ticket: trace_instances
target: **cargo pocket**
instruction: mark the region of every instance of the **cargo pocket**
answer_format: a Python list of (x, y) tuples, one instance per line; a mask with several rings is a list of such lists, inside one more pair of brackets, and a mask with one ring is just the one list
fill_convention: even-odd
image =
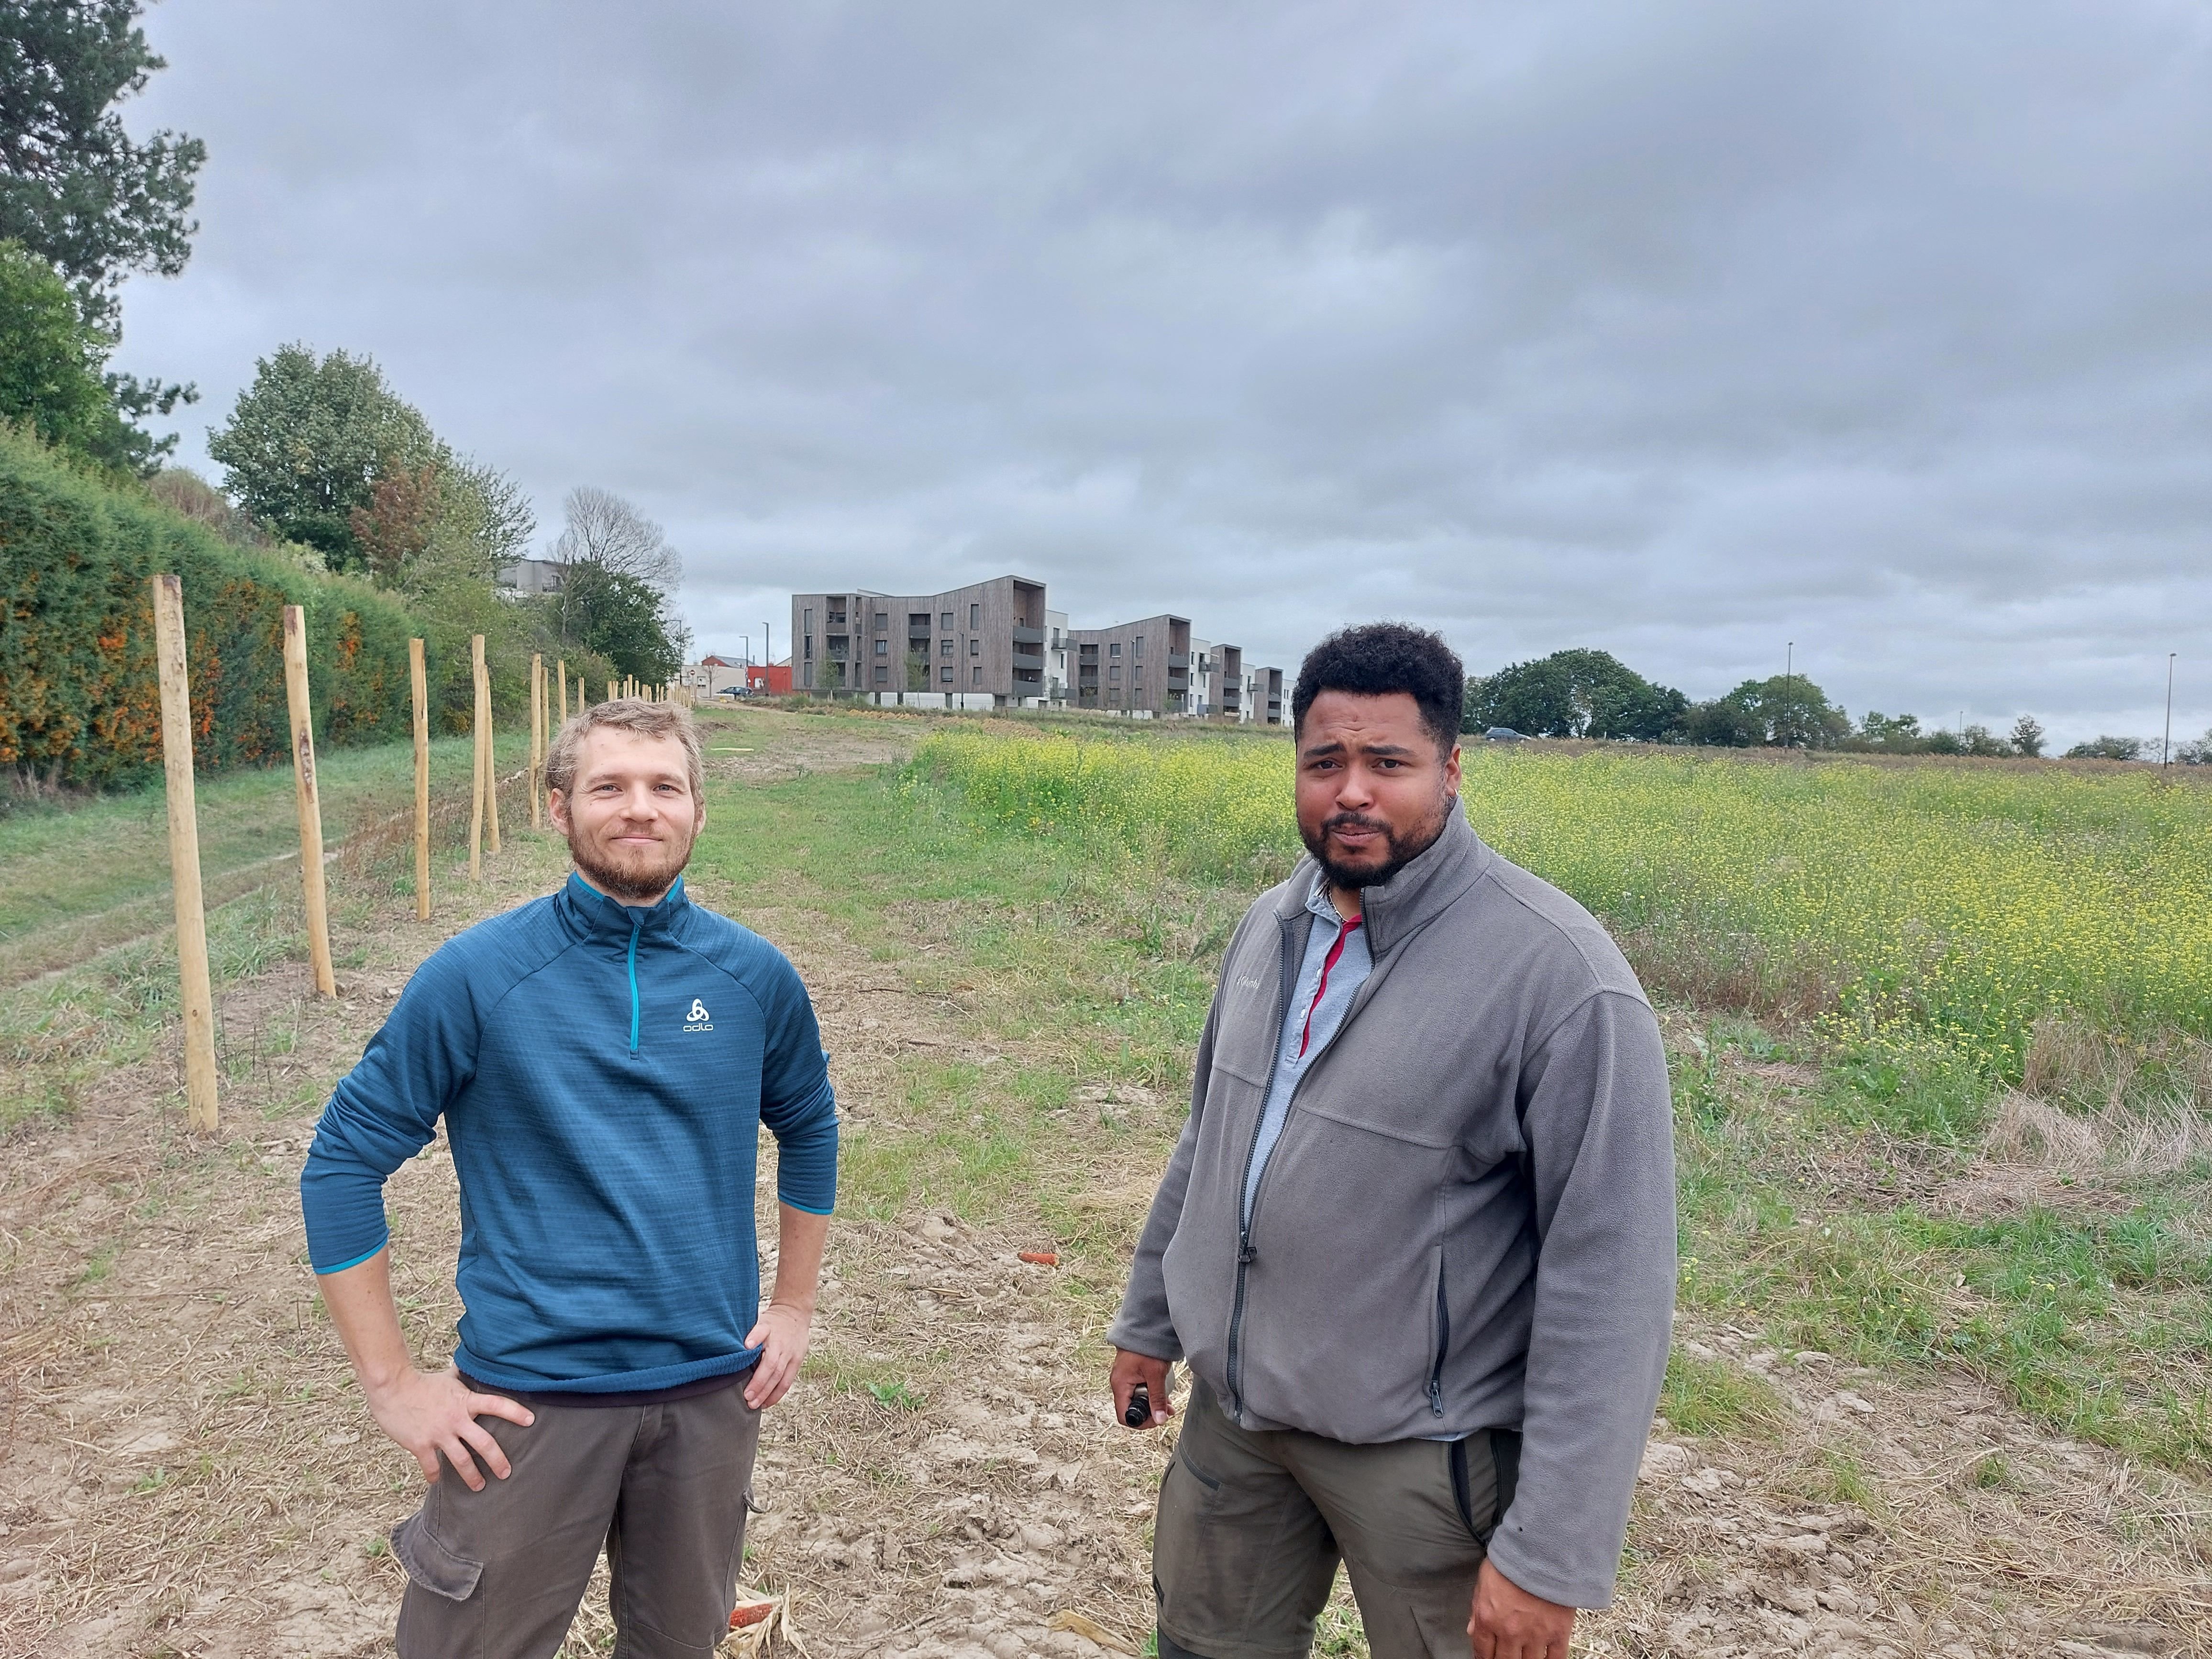
[[(1484, 1431), (1451, 1442), (1449, 1448), (1451, 1481), (1455, 1506), (1469, 1534), (1486, 1548), (1504, 1514), (1510, 1508), (1516, 1488), (1522, 1439), (1520, 1431), (1498, 1429)], [(1476, 1449), (1477, 1438), (1487, 1444)]]
[(1169, 1474), (1179, 1471), (1188, 1475), (1201, 1489), (1201, 1502), (1209, 1501), (1219, 1492), (1222, 1482), (1218, 1478), (1207, 1473), (1190, 1460), (1184, 1449), (1179, 1444), (1171, 1461)]
[(421, 1510), (396, 1527), (390, 1538), (392, 1552), (412, 1583), (426, 1590), (456, 1601), (465, 1601), (475, 1592), (483, 1574), (483, 1564), (455, 1554), (433, 1534)]

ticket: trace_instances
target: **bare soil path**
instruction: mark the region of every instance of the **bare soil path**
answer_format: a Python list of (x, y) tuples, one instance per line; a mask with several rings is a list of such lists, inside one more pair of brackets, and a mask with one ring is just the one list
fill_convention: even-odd
[[(402, 1579), (381, 1540), (420, 1497), (413, 1464), (375, 1432), (315, 1297), (297, 1213), (295, 1178), (321, 1103), (423, 956), (450, 933), (554, 886), (567, 869), (562, 848), (523, 832), (471, 892), (448, 869), (435, 922), (418, 927), (405, 895), (370, 872), (348, 878), (362, 905), (340, 946), (363, 953), (333, 1004), (315, 1001), (296, 963), (232, 987), (222, 1011), (232, 1059), (222, 1136), (197, 1141), (183, 1130), (174, 1048), (104, 1079), (68, 1121), (9, 1141), (0, 1179), (0, 1656), (336, 1656), (386, 1654)], [(764, 1435), (747, 1576), (792, 1601), (794, 1629), (814, 1659), (885, 1653), (950, 1659), (1141, 1651), (1149, 1625), (1149, 1502), (1168, 1444), (1111, 1425), (1103, 1395), (1102, 1287), (1019, 1255), (1054, 1247), (1046, 1205), (1018, 1194), (979, 1222), (934, 1200), (839, 1218), (808, 1375)], [(1577, 1651), (1607, 1655), (2129, 1655), (2203, 1652), (2212, 1607), (2202, 1567), (2208, 1512), (2202, 1490), (2044, 1435), (1975, 1385), (1850, 1372), (1824, 1356), (1771, 1353), (1744, 1331), (1683, 1330), (1692, 1358), (1765, 1379), (1764, 1416), (1700, 1437), (1662, 1421), (1645, 1466), (1620, 1602), (1584, 1625)], [(942, 906), (890, 902), (871, 912), (864, 936), (803, 882), (766, 899), (700, 874), (694, 890), (785, 947), (814, 989), (856, 1158), (921, 1158), (945, 1102), (929, 1080), (1048, 1072), (1064, 1058), (1006, 1012), (1030, 990), (969, 948)], [(1086, 1081), (1050, 1097), (1079, 1214), (1127, 1249), (1182, 1107), (1172, 1086)], [(710, 738), (720, 808), (743, 811), (744, 790), (897, 759), (914, 727), (753, 714)], [(417, 1351), (441, 1359), (450, 1345), (456, 1218), (451, 1165), (436, 1143), (391, 1184), (398, 1285)], [(611, 1628), (589, 1600), (567, 1650), (604, 1653)], [(1340, 1607), (1324, 1629), (1325, 1651), (1362, 1653), (1355, 1621)]]

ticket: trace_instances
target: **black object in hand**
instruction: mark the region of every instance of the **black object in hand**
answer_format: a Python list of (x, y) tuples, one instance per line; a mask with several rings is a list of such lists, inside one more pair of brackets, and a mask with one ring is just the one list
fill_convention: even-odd
[(1146, 1385), (1140, 1382), (1133, 1386), (1122, 1419), (1125, 1425), (1133, 1429), (1147, 1426), (1151, 1421), (1152, 1410)]

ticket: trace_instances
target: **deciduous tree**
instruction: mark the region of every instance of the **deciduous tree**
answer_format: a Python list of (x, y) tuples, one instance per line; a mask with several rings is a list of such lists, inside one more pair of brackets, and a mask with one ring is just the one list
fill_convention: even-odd
[(178, 441), (173, 434), (158, 440), (136, 424), (132, 417), (150, 412), (168, 413), (177, 402), (191, 400), (189, 387), (150, 388), (104, 368), (116, 342), (112, 333), (87, 319), (62, 277), (46, 260), (16, 243), (0, 241), (0, 417), (24, 423), (50, 445), (116, 472), (143, 476), (153, 472)]
[(1559, 651), (1540, 659), (1509, 665), (1493, 675), (1469, 681), (1462, 728), (1474, 731), (1504, 726), (1532, 736), (1665, 741), (1675, 735), (1689, 704), (1681, 692), (1653, 684), (1605, 651), (1578, 648)]
[(388, 471), (411, 470), (441, 462), (441, 447), (420, 413), (392, 392), (374, 361), (335, 349), (319, 360), (307, 346), (295, 343), (258, 362), (253, 382), (241, 392), (228, 421), (209, 436), (209, 453), (225, 470), (225, 488), (242, 507), (280, 535), (318, 548), (335, 569), (361, 570), (367, 562), (355, 530), (355, 510), (373, 511), (375, 483)]

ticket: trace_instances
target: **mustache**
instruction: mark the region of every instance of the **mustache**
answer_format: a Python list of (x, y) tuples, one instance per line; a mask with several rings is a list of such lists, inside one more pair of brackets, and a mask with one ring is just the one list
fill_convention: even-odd
[(1395, 839), (1393, 831), (1387, 823), (1353, 812), (1346, 811), (1334, 814), (1324, 821), (1321, 827), (1323, 835), (1342, 829), (1358, 829), (1381, 834), (1386, 837)]

